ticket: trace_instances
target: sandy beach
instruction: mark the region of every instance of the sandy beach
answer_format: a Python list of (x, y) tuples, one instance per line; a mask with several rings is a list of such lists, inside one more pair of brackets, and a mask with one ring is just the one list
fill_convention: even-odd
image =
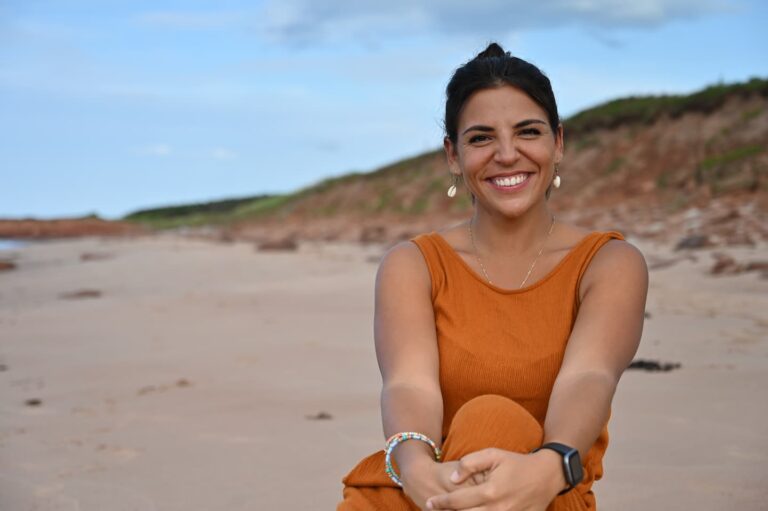
[[(384, 248), (374, 245), (304, 243), (296, 252), (258, 252), (250, 242), (217, 243), (165, 235), (120, 239), (92, 238), (39, 242), (0, 251), (0, 259), (13, 261), (16, 269), (0, 272), (0, 507), (5, 511), (160, 511), (333, 509), (341, 496), (341, 478), (364, 456), (383, 447), (378, 398), (380, 380), (372, 337), (373, 291), (376, 263)], [(645, 332), (637, 358), (682, 364), (667, 372), (631, 370), (624, 375), (614, 402), (604, 479), (594, 485), (600, 511), (765, 509), (768, 496), (768, 410), (764, 403), (768, 374), (768, 280), (756, 272), (710, 276), (714, 252), (726, 252), (739, 262), (768, 261), (768, 245), (673, 252), (671, 248), (630, 239), (642, 249), (652, 268)]]

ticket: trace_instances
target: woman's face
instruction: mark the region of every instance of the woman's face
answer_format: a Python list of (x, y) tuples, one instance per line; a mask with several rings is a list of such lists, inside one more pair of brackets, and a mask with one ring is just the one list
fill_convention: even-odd
[(555, 164), (561, 160), (563, 152), (562, 128), (553, 134), (545, 110), (519, 89), (509, 86), (481, 90), (473, 94), (465, 104), (459, 118), (456, 145), (446, 138), (445, 145), (451, 173), (462, 175), (464, 182), (476, 199), (476, 206), (511, 217), (520, 216), (537, 203), (545, 200), (545, 193), (553, 178)]

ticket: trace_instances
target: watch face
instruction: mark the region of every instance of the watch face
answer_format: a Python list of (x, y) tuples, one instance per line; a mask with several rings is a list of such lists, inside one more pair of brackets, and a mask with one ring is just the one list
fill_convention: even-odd
[(567, 481), (571, 486), (575, 486), (581, 482), (583, 478), (583, 471), (578, 453), (578, 451), (574, 449), (574, 450), (566, 455), (564, 460), (568, 466), (568, 472), (572, 480)]

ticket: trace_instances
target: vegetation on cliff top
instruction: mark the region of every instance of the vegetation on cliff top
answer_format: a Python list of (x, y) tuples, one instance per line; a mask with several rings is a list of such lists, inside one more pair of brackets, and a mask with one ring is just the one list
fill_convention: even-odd
[(144, 209), (131, 213), (123, 218), (123, 220), (135, 222), (161, 229), (188, 226), (197, 226), (224, 223), (231, 221), (233, 215), (242, 210), (249, 211), (253, 210), (255, 205), (268, 203), (283, 196), (265, 195), (258, 196), (173, 206)]
[(566, 126), (569, 134), (579, 134), (602, 128), (614, 128), (622, 124), (642, 123), (646, 124), (654, 121), (664, 115), (675, 117), (691, 112), (710, 113), (723, 105), (728, 98), (739, 96), (759, 95), (768, 98), (768, 79), (753, 78), (746, 82), (731, 84), (721, 84), (713, 85), (689, 95), (636, 96), (614, 100), (583, 111), (567, 119)]

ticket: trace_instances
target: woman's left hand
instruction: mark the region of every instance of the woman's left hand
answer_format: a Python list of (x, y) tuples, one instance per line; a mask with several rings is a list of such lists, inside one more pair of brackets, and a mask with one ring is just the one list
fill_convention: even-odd
[(560, 455), (552, 451), (542, 450), (532, 454), (522, 454), (495, 448), (488, 448), (468, 454), (459, 460), (458, 467), (450, 479), (455, 483), (459, 484), (477, 472), (486, 472), (485, 481), (476, 486), (458, 489), (452, 492), (430, 497), (427, 502), (427, 508), (435, 510), (510, 511), (544, 511), (565, 485)]

